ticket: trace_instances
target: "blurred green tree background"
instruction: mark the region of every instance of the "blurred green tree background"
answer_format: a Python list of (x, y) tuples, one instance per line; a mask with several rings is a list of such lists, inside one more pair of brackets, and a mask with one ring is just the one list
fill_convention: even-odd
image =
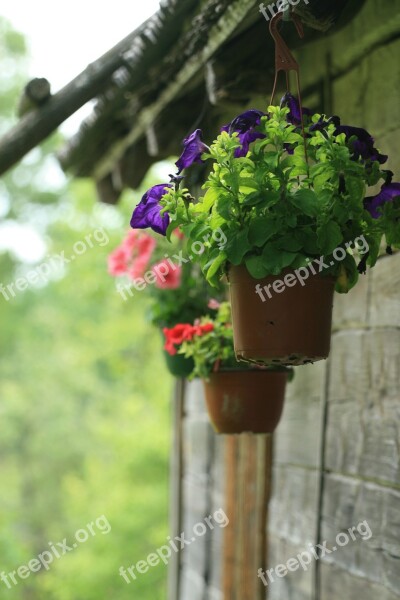
[[(37, 600), (94, 600), (99, 598), (157, 600), (165, 599), (167, 566), (155, 566), (128, 585), (118, 573), (119, 567), (132, 565), (165, 543), (168, 533), (168, 462), (170, 443), (170, 413), (173, 383), (164, 366), (159, 333), (146, 322), (146, 297), (138, 294), (124, 302), (116, 291), (115, 282), (107, 273), (107, 255), (121, 240), (129, 220), (129, 212), (140, 194), (127, 193), (119, 209), (99, 205), (91, 181), (64, 182), (47, 174), (55, 171), (55, 160), (50, 154), (59, 145), (60, 135), (55, 135), (4, 177), (0, 185), (0, 242), (5, 225), (33, 226), (46, 243), (46, 254), (39, 264), (62, 252), (71, 257), (75, 243), (101, 228), (106, 235), (63, 268), (52, 273), (50, 282), (31, 286), (6, 300), (0, 293), (0, 464), (0, 572), (8, 574), (49, 548), (49, 542), (74, 541), (75, 532), (104, 514), (112, 529), (105, 535), (100, 530), (70, 553), (23, 580), (17, 576), (18, 584), (9, 589), (0, 579), (0, 599)], [(26, 50), (24, 40), (4, 19), (0, 19), (0, 66), (1, 70), (0, 131), (4, 132), (12, 123), (18, 96), (26, 80)], [(37, 266), (18, 260), (12, 246), (0, 254), (0, 282), (5, 286), (30, 273)]]

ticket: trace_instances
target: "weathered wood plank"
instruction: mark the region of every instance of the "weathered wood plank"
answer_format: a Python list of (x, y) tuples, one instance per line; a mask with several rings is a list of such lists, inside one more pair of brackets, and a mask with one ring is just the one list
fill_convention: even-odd
[[(257, 576), (259, 568), (266, 569), (268, 562), (268, 528), (269, 508), (272, 486), (272, 435), (257, 435), (257, 492), (259, 505), (257, 509), (257, 521), (255, 534), (256, 556), (256, 568)], [(258, 582), (258, 589), (255, 598), (265, 599), (265, 585), (259, 577)]]
[[(319, 475), (316, 470), (293, 466), (274, 465), (273, 472), (272, 495), (269, 508), (269, 533), (277, 537), (288, 540), (291, 544), (300, 546), (306, 543), (315, 541), (317, 532), (317, 524), (319, 481)], [(269, 548), (272, 553), (271, 544)]]
[[(182, 427), (183, 409), (185, 390), (185, 381), (179, 378), (176, 382), (172, 402), (173, 439), (170, 458), (170, 506), (169, 529), (172, 540), (181, 533), (182, 517), (183, 508), (182, 503), (182, 488), (183, 466), (182, 441), (183, 432)], [(168, 600), (177, 600), (179, 596), (180, 564), (180, 552), (171, 555), (168, 565)]]
[[(213, 446), (214, 450), (212, 462), (210, 466), (211, 470), (211, 505), (210, 514), (222, 509), (227, 516), (226, 485), (227, 481), (225, 460), (226, 452), (227, 436), (223, 436), (213, 433)], [(225, 534), (230, 525), (229, 523), (226, 527), (222, 527), (215, 525), (210, 538), (209, 554), (208, 591), (207, 591), (209, 600), (222, 600), (222, 596), (223, 575), (225, 566), (223, 561), (224, 551), (224, 544)]]
[(333, 322), (333, 332), (345, 329), (359, 329), (366, 328), (369, 324), (369, 294), (371, 283), (372, 272), (370, 271), (365, 275), (360, 275), (357, 285), (347, 294), (341, 294), (335, 293), (334, 299)]
[[(315, 564), (312, 564), (304, 570), (300, 567), (295, 571), (287, 573), (284, 577), (278, 577), (275, 572), (271, 573), (272, 582), (267, 575), (266, 579), (269, 585), (265, 588), (268, 600), (311, 600), (314, 598), (313, 591), (313, 585)], [(284, 564), (292, 558), (296, 559), (307, 547), (303, 545), (298, 545), (276, 536), (270, 534), (270, 546), (269, 569), (274, 569), (279, 565)], [(330, 600), (336, 600), (333, 596)]]
[(204, 600), (206, 589), (205, 582), (202, 576), (196, 568), (184, 568), (181, 573), (181, 584), (180, 582), (181, 591), (180, 600), (186, 600), (190, 598), (190, 600)]
[(226, 436), (226, 453), (225, 457), (226, 465), (226, 513), (230, 521), (229, 526), (225, 529), (224, 536), (223, 571), (223, 594), (224, 600), (235, 600), (236, 596), (236, 590), (235, 571), (236, 567), (235, 560), (235, 545), (237, 530), (236, 526), (238, 509), (236, 500), (237, 480), (237, 474), (238, 436)]
[[(326, 475), (322, 520), (322, 539), (327, 542), (327, 547), (332, 550), (336, 546), (337, 550), (322, 558), (320, 562), (334, 565), (354, 576), (362, 577), (366, 582), (378, 584), (394, 594), (396, 598), (400, 597), (400, 491), (370, 483), (362, 482), (357, 479), (334, 474)], [(356, 526), (355, 541), (347, 530)], [(343, 532), (349, 540), (347, 544)], [(337, 537), (341, 531), (343, 536)]]
[(205, 415), (206, 411), (204, 391), (203, 383), (201, 379), (195, 379), (187, 383), (185, 398), (185, 415), (192, 415), (198, 414)]
[(367, 580), (361, 574), (357, 576), (350, 574), (344, 570), (334, 566), (323, 564), (321, 566), (322, 586), (320, 600), (332, 600), (338, 598), (345, 598), (351, 600), (361, 598), (364, 600), (396, 600), (400, 597), (397, 593), (393, 593), (382, 585), (374, 584)]
[(274, 435), (274, 460), (276, 464), (297, 464), (315, 468), (319, 462), (322, 430), (322, 398), (324, 391), (326, 371), (326, 364), (323, 360), (314, 364), (295, 369), (295, 377), (292, 383), (288, 384), (283, 415), (280, 423)]
[(243, 503), (242, 507), (243, 513), (241, 521), (242, 528), (241, 535), (242, 541), (240, 549), (240, 561), (238, 565), (242, 572), (240, 597), (244, 600), (255, 600), (258, 589), (257, 568), (258, 564), (257, 549), (255, 542), (258, 522), (257, 517), (257, 512), (260, 508), (257, 496), (257, 436), (250, 434), (243, 434), (240, 436), (240, 460), (244, 466), (238, 465), (242, 475), (239, 485), (243, 493)]
[[(382, 258), (374, 268), (372, 280), (371, 309), (371, 326), (376, 327), (381, 327), (400, 328), (400, 253), (396, 253), (395, 255)], [(398, 140), (398, 132), (396, 135)]]
[(364, 332), (344, 332), (334, 336), (331, 357), (331, 373), (329, 395), (329, 416), (326, 445), (326, 469), (340, 473), (357, 474), (362, 478), (368, 478), (384, 482), (391, 482), (398, 485), (400, 481), (400, 392), (400, 331), (387, 329)]
[(213, 434), (207, 416), (200, 415), (196, 418), (186, 417), (183, 424), (184, 432), (183, 440), (184, 462), (184, 468), (185, 474), (205, 484), (209, 483), (210, 476), (209, 469), (211, 455), (213, 443)]

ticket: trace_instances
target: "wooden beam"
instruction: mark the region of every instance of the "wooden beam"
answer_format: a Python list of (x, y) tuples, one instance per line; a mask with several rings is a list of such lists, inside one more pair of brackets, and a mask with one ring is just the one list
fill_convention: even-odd
[(142, 109), (139, 113), (130, 132), (124, 137), (117, 141), (109, 148), (93, 170), (92, 176), (96, 178), (102, 178), (109, 173), (128, 148), (139, 140), (160, 115), (166, 107), (178, 97), (196, 75), (204, 69), (206, 64), (229, 37), (241, 26), (248, 15), (257, 8), (260, 0), (235, 0), (221, 16), (220, 20), (211, 28), (206, 45), (200, 48), (186, 63), (176, 76), (151, 105)]
[(135, 30), (117, 45), (91, 64), (79, 75), (53, 96), (43, 105), (25, 115), (0, 141), (0, 175), (4, 173), (18, 162), (32, 149), (38, 145), (52, 133), (68, 118), (89, 101), (99, 94), (105, 88), (105, 83), (117, 69), (125, 64), (124, 54), (132, 45), (137, 35), (139, 30)]

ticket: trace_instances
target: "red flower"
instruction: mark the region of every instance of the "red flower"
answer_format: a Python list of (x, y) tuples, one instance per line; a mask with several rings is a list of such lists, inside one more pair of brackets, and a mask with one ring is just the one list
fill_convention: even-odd
[(171, 356), (177, 353), (176, 346), (180, 345), (185, 341), (192, 340), (196, 329), (190, 324), (178, 324), (171, 328), (164, 328), (163, 331), (165, 338), (165, 344), (164, 348)]
[(214, 329), (214, 325), (211, 323), (207, 323), (196, 327), (196, 331), (195, 335), (200, 336), (202, 336), (213, 331)]
[(165, 344), (164, 349), (171, 355), (175, 355), (177, 351), (175, 346), (180, 346), (185, 341), (191, 341), (196, 336), (200, 337), (214, 330), (214, 325), (211, 323), (207, 323), (202, 325), (180, 324), (175, 325), (172, 329), (164, 328), (163, 331), (165, 338)]

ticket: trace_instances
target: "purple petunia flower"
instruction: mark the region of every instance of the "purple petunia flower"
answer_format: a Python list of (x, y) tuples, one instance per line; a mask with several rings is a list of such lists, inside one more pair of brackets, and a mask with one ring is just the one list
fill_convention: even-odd
[(208, 146), (201, 139), (202, 135), (202, 131), (200, 129), (196, 129), (191, 135), (186, 138), (183, 143), (184, 149), (180, 157), (176, 163), (175, 163), (178, 169), (178, 174), (182, 173), (182, 170), (189, 167), (195, 163), (202, 163), (201, 156), (203, 153), (209, 150)]
[(369, 212), (374, 219), (377, 219), (382, 216), (380, 211), (377, 209), (381, 207), (387, 202), (392, 202), (395, 198), (400, 196), (400, 183), (391, 183), (389, 184), (383, 184), (380, 192), (376, 196), (367, 198), (364, 201), (364, 205), (365, 209)]
[(244, 157), (248, 154), (250, 144), (257, 139), (262, 139), (266, 137), (265, 134), (256, 131), (255, 128), (260, 125), (261, 117), (266, 115), (262, 111), (251, 109), (246, 111), (238, 116), (230, 123), (222, 127), (221, 130), (229, 133), (230, 135), (236, 131), (239, 135), (239, 139), (241, 144), (241, 148), (236, 148), (234, 156), (237, 158)]
[[(290, 112), (287, 117), (288, 122), (293, 125), (301, 125), (301, 120), (300, 105), (298, 100), (291, 93), (287, 92), (282, 98), (280, 102), (281, 108), (288, 107)], [(311, 115), (311, 110), (302, 106), (302, 115)]]
[(310, 128), (310, 132), (317, 131), (323, 131), (329, 124), (333, 123), (336, 127), (334, 134), (337, 135), (344, 133), (346, 137), (346, 143), (354, 136), (358, 139), (352, 141), (350, 148), (353, 152), (355, 161), (361, 158), (364, 160), (377, 161), (381, 164), (383, 164), (387, 161), (388, 156), (380, 154), (378, 150), (374, 146), (374, 140), (370, 134), (365, 129), (346, 125), (341, 125), (339, 117), (334, 116), (327, 120), (326, 121), (324, 116), (321, 116), (318, 122), (314, 123)]
[(378, 150), (374, 146), (374, 140), (370, 134), (365, 129), (351, 126), (339, 125), (335, 132), (335, 136), (344, 133), (347, 141), (354, 136), (358, 139), (354, 140), (351, 147), (354, 153), (354, 158), (357, 159), (361, 158), (365, 160), (377, 161), (381, 164), (383, 164), (388, 160), (388, 156), (380, 154)]
[(131, 227), (135, 229), (143, 229), (150, 228), (154, 231), (163, 235), (165, 235), (170, 221), (168, 213), (161, 215), (162, 206), (159, 204), (162, 197), (172, 185), (170, 184), (159, 184), (149, 189), (143, 196), (141, 200), (134, 210), (132, 216), (130, 223)]

